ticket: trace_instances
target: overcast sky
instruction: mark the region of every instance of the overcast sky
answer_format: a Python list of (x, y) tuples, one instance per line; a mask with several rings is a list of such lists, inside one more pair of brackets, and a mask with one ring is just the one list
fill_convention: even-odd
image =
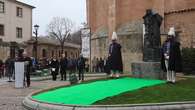
[(77, 26), (77, 27), (80, 26), (81, 23), (86, 22), (86, 5), (85, 1), (87, 0), (17, 0), (20, 1), (27, 3), (36, 7), (33, 11), (33, 24), (37, 24), (40, 25), (39, 34), (40, 35), (46, 35), (46, 32), (47, 26), (53, 17), (67, 17), (71, 19)]

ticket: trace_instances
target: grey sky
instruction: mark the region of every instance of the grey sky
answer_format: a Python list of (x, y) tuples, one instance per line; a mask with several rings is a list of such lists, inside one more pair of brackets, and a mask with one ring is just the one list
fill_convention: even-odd
[(36, 24), (40, 25), (39, 34), (42, 35), (46, 35), (46, 27), (49, 23), (53, 17), (58, 17), (56, 16), (63, 17), (67, 17), (71, 19), (77, 26), (78, 28), (82, 22), (86, 22), (86, 5), (85, 0), (18, 0), (32, 5), (36, 7), (33, 11), (33, 24)]

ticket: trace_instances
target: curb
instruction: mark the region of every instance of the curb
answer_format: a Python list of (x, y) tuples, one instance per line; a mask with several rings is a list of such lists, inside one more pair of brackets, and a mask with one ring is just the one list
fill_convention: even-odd
[(191, 109), (191, 110), (195, 109), (195, 101), (179, 102), (174, 102), (162, 103), (158, 103), (140, 104), (132, 104), (126, 105), (128, 104), (122, 105), (96, 105), (88, 106), (70, 105), (56, 104), (46, 103), (40, 102), (35, 100), (30, 97), (32, 96), (27, 96), (23, 101), (23, 105), (26, 109), (31, 110), (187, 110)]
[(28, 110), (194, 110), (195, 108), (195, 101), (177, 102), (158, 103), (154, 103), (138, 104), (130, 104), (112, 105), (94, 105), (88, 106), (72, 105), (58, 104), (43, 102), (33, 99), (32, 98), (33, 95), (38, 94), (42, 92), (54, 89), (60, 88), (66, 86), (70, 86), (68, 85), (62, 85), (57, 87), (40, 90), (36, 92), (32, 93), (26, 97), (25, 98), (22, 103), (25, 109), (26, 108)]

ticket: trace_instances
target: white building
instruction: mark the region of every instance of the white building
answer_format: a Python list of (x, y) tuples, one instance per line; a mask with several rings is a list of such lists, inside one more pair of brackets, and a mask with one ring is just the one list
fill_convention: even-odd
[(32, 10), (34, 7), (30, 5), (20, 2), (16, 0), (0, 0), (0, 38), (1, 40), (2, 38), (3, 42), (15, 42), (20, 43), (27, 40), (31, 39), (32, 35)]

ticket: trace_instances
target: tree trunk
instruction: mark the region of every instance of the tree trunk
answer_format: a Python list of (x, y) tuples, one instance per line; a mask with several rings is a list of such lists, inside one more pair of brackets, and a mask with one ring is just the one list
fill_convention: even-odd
[(64, 43), (61, 43), (61, 56), (60, 54), (61, 58), (64, 51)]

